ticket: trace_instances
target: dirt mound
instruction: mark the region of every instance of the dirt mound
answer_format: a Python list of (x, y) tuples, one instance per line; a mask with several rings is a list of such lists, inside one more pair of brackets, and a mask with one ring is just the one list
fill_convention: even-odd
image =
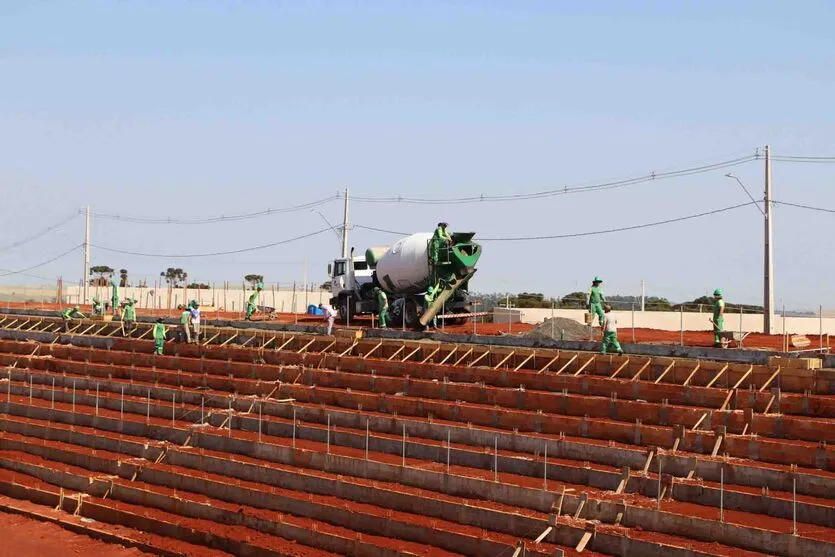
[(588, 326), (582, 324), (572, 319), (557, 317), (545, 319), (544, 322), (534, 327), (531, 331), (527, 332), (525, 336), (530, 337), (546, 339), (560, 339), (562, 334), (563, 340), (587, 340), (589, 336)]

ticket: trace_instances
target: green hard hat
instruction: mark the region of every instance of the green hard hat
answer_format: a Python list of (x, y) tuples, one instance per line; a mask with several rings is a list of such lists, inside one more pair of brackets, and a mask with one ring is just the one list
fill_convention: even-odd
[(593, 280), (593, 282), (603, 282), (602, 278), (599, 276), (595, 276)]
[(79, 305), (75, 305), (74, 308), (75, 312), (76, 311), (80, 310), (80, 306)]
[(718, 288), (716, 290), (715, 288), (713, 295), (716, 296), (722, 296), (723, 294), (722, 289)]

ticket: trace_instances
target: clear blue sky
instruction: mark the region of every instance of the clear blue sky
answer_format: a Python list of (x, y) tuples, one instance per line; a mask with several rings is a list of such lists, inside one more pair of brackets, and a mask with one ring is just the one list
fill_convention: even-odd
[[(282, 207), (321, 198), (348, 186), (355, 195), (434, 197), (518, 193), (591, 183), (746, 155), (769, 142), (776, 154), (835, 155), (833, 2), (721, 1), (707, 2), (466, 2), (92, 1), (42, 2), (6, 0), (0, 4), (0, 186), (4, 195), (4, 246), (33, 234), (88, 204), (97, 212), (190, 218)], [(608, 293), (636, 293), (644, 277), (650, 293), (681, 301), (723, 286), (729, 300), (758, 303), (762, 292), (762, 228), (760, 212), (748, 207), (703, 219), (604, 236), (519, 243), (487, 242), (474, 290), (540, 291), (553, 296), (585, 288), (593, 274), (603, 275)], [(721, 171), (609, 191), (510, 203), (436, 206), (355, 203), (351, 211), (355, 223), (405, 231), (430, 231), (438, 219), (488, 238), (573, 233), (651, 222), (746, 202), (746, 194)], [(318, 230), (325, 224), (316, 213), (306, 211), (240, 222), (199, 226), (158, 226), (99, 220), (93, 222), (94, 244), (148, 253), (203, 253), (259, 245)], [(832, 215), (779, 206), (775, 211), (776, 302), (796, 308), (835, 307)], [(269, 281), (301, 281), (306, 258), (311, 280), (324, 280), (326, 262), (338, 253), (338, 243), (330, 232), (298, 243), (233, 256), (177, 260), (119, 255), (94, 248), (93, 263), (128, 268), (133, 277), (154, 276), (170, 265), (182, 266), (197, 280), (238, 280), (248, 272), (262, 272)], [(774, 163), (774, 198), (835, 208), (835, 165)], [(82, 241), (83, 223), (79, 217), (54, 233), (0, 254), (0, 268), (18, 270), (56, 256)], [(80, 251), (30, 273), (77, 281), (83, 264)], [(733, 170), (757, 197), (762, 192), (763, 164), (756, 161)], [(359, 249), (392, 241), (396, 237), (355, 229), (350, 242)], [(336, 201), (319, 208), (332, 223), (341, 220), (341, 206)], [(5, 276), (0, 281), (33, 283), (39, 279)]]

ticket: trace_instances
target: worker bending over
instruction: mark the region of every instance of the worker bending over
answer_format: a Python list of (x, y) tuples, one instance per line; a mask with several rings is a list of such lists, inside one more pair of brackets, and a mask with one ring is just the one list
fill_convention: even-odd
[(605, 302), (605, 298), (600, 287), (603, 281), (599, 276), (595, 276), (588, 293), (586, 302), (587, 308), (591, 314), (591, 324), (593, 324), (595, 315), (597, 315), (600, 326), (603, 327), (605, 318), (603, 306)]
[(167, 331), (162, 318), (158, 318), (154, 324), (152, 333), (154, 341), (154, 354), (163, 355), (163, 346), (166, 336)]
[(725, 302), (723, 298), (723, 293), (721, 289), (717, 288), (714, 292), (713, 316), (711, 321), (713, 325), (714, 339), (714, 347), (723, 347), (721, 334), (724, 330), (724, 322)]
[(72, 308), (68, 308), (63, 311), (61, 315), (63, 322), (63, 326), (64, 332), (69, 332), (69, 324), (71, 319), (74, 318), (82, 319), (86, 317), (80, 312), (80, 307), (77, 305)]
[(376, 291), (378, 311), (379, 328), (387, 328), (389, 306), (386, 292), (377, 286)]
[(334, 309), (330, 304), (324, 304), (320, 303), (318, 307), (322, 310), (324, 315), (324, 319), (327, 323), (327, 334), (329, 337), (332, 333), (333, 326), (336, 318), (337, 313)]
[(123, 316), (123, 336), (130, 336), (133, 331), (136, 327), (136, 305), (135, 307), (136, 300), (130, 297), (126, 299)]
[(92, 315), (102, 315), (104, 310), (103, 306), (101, 302), (97, 297), (93, 297), (92, 302)]
[(610, 305), (606, 304), (603, 308), (604, 313), (603, 332), (603, 337), (602, 341), (601, 354), (606, 354), (611, 348), (620, 355), (623, 354), (622, 348), (617, 339), (617, 319), (611, 312), (612, 309)]

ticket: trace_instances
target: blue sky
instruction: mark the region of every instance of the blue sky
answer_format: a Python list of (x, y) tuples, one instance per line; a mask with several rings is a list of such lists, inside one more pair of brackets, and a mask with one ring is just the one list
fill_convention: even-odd
[[(432, 198), (523, 193), (598, 182), (744, 156), (769, 142), (776, 155), (835, 155), (833, 66), (835, 5), (830, 2), (589, 2), (299, 2), (253, 1), (41, 2), (0, 2), (0, 182), (5, 202), (5, 246), (36, 233), (89, 204), (94, 212), (153, 217), (195, 218), (284, 207), (326, 197), (347, 186), (356, 196), (406, 196)], [(591, 275), (604, 275), (608, 293), (636, 293), (643, 277), (650, 293), (681, 301), (723, 286), (729, 300), (758, 304), (762, 296), (762, 220), (754, 206), (702, 219), (604, 236), (525, 242), (487, 242), (474, 290), (540, 291), (555, 296), (586, 287)], [(439, 219), (487, 238), (575, 233), (652, 222), (743, 203), (748, 196), (722, 171), (612, 190), (515, 202), (460, 205), (351, 204), (352, 222), (392, 230), (429, 231)], [(94, 245), (152, 254), (208, 253), (264, 244), (313, 232), (326, 226), (319, 215), (308, 210), (243, 221), (199, 226), (150, 225), (93, 219)], [(778, 206), (774, 215), (776, 303), (798, 308), (834, 307), (832, 214)], [(238, 280), (250, 271), (264, 273), (269, 281), (301, 281), (306, 260), (310, 280), (325, 280), (325, 264), (339, 252), (335, 236), (325, 233), (303, 241), (232, 256), (185, 259), (128, 256), (93, 248), (93, 263), (128, 268), (134, 278), (154, 276), (169, 265), (182, 266), (198, 281)], [(774, 198), (835, 209), (835, 165), (774, 162)], [(81, 217), (42, 238), (0, 253), (0, 268), (17, 271), (52, 258), (83, 241)], [(83, 256), (77, 251), (29, 274), (78, 281)], [(762, 191), (763, 168), (759, 160), (732, 169), (756, 196)], [(393, 241), (397, 237), (356, 228), (350, 243), (360, 249)], [(332, 223), (341, 220), (341, 205), (336, 200), (318, 208)], [(4, 276), (0, 282), (22, 283), (20, 276)]]

